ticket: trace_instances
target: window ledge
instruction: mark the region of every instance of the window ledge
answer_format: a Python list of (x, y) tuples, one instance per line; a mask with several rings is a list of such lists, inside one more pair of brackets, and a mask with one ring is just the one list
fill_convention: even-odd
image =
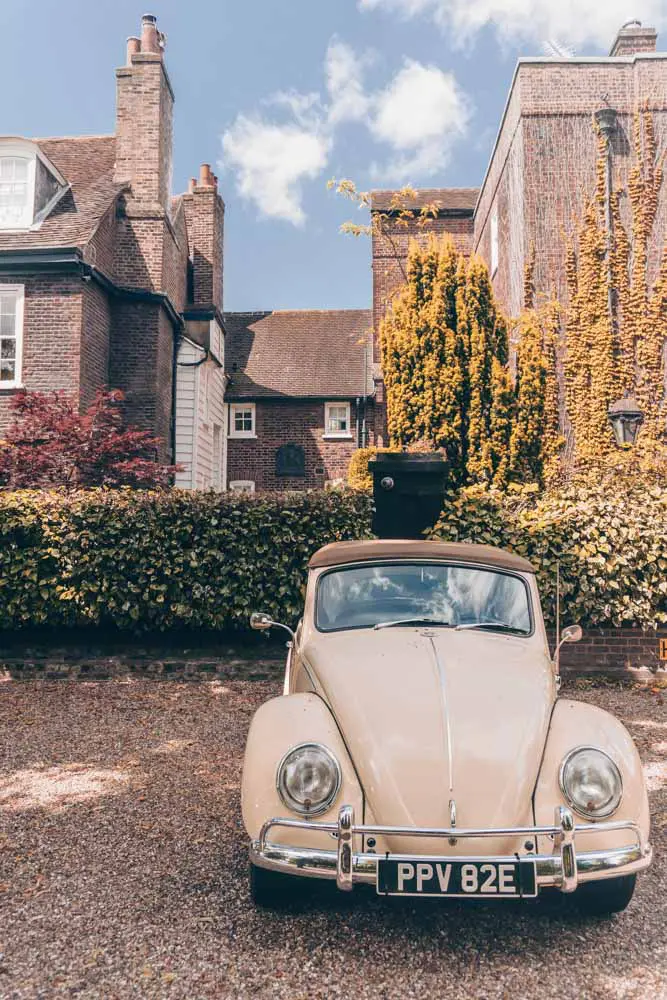
[(236, 434), (232, 433), (228, 435), (228, 440), (257, 440), (257, 434)]
[(323, 440), (331, 440), (348, 441), (353, 440), (353, 436), (351, 433), (347, 434), (326, 434), (326, 432), (323, 436)]

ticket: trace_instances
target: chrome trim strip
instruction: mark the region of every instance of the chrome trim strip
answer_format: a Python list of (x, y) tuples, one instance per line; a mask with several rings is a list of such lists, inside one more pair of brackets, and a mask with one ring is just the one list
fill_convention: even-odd
[[(261, 851), (259, 841), (253, 841), (250, 846), (250, 861), (259, 867), (303, 877), (336, 880), (337, 868), (337, 852), (294, 847), (267, 842)], [(630, 874), (643, 871), (652, 863), (652, 850), (649, 846), (642, 852), (636, 844), (606, 851), (581, 853), (577, 856), (578, 884), (597, 879)], [(563, 874), (559, 854), (547, 855), (520, 855), (536, 862), (538, 888), (562, 888)], [(378, 855), (373, 853), (351, 854), (352, 885), (361, 883), (375, 885), (377, 877), (377, 867)], [(426, 862), (437, 862), (457, 860), (502, 863), (516, 863), (516, 856), (455, 856), (419, 855)]]
[(426, 630), (423, 634), (428, 640), (431, 647), (438, 675), (442, 718), (444, 726), (445, 745), (448, 765), (450, 807), (451, 813), (451, 801), (454, 797), (453, 774), (453, 756), (451, 723), (447, 693), (447, 680), (444, 665), (439, 655), (432, 633)]
[[(562, 825), (512, 827), (502, 828), (432, 828), (388, 826), (361, 824), (353, 824), (351, 831), (352, 835), (393, 837), (402, 836), (447, 839), (453, 836), (460, 840), (470, 838), (490, 838), (508, 836), (521, 837), (531, 835), (556, 836), (562, 832)], [(301, 829), (316, 832), (337, 833), (339, 828), (338, 822), (327, 822), (300, 820), (288, 818), (272, 818), (264, 823), (261, 829), (258, 842), (262, 846), (266, 842), (269, 831), (275, 827)], [(581, 824), (574, 825), (574, 835), (627, 830), (633, 832), (638, 843), (643, 848), (641, 833), (637, 823), (631, 821), (614, 821), (609, 823)]]
[(565, 893), (570, 893), (575, 891), (577, 887), (578, 877), (577, 859), (574, 842), (574, 835), (575, 827), (574, 818), (570, 810), (559, 805), (555, 811), (555, 824), (560, 826), (560, 832), (554, 838), (554, 849), (559, 851), (562, 875), (561, 890)]
[[(555, 886), (565, 893), (575, 892), (580, 882), (640, 871), (648, 867), (652, 859), (652, 847), (644, 843), (639, 825), (631, 820), (576, 825), (571, 810), (561, 806), (556, 807), (554, 826), (531, 826), (488, 829), (403, 827), (355, 824), (353, 807), (345, 805), (340, 808), (337, 822), (310, 821), (285, 818), (273, 818), (263, 823), (258, 840), (252, 842), (250, 849), (251, 861), (260, 867), (306, 876), (336, 879), (339, 889), (349, 891), (355, 882), (372, 882), (376, 881), (378, 856), (374, 853), (353, 854), (353, 836), (402, 836), (447, 839), (490, 838), (506, 836), (549, 836), (555, 841), (552, 855), (520, 855), (536, 862), (538, 886)], [(268, 841), (268, 834), (275, 827), (336, 834), (338, 838), (337, 851), (293, 847)], [(635, 843), (613, 850), (576, 853), (575, 838), (580, 834), (627, 831), (633, 834)], [(472, 856), (465, 855), (423, 856), (424, 860), (447, 861), (455, 860), (515, 862), (519, 854), (504, 857)]]
[(339, 827), (336, 864), (336, 876), (337, 886), (340, 890), (349, 891), (353, 888), (352, 853), (352, 837), (351, 832), (354, 818), (353, 809), (350, 805), (342, 807), (339, 813)]

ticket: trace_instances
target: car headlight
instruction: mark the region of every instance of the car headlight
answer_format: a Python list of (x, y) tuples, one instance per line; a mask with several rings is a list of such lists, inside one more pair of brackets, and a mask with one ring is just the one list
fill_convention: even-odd
[(340, 788), (341, 780), (341, 771), (337, 760), (329, 750), (320, 744), (308, 743), (296, 746), (287, 753), (279, 765), (277, 775), (277, 787), (282, 800), (289, 809), (303, 815), (314, 816), (325, 812), (334, 802)]
[(622, 797), (622, 779), (618, 768), (608, 755), (601, 750), (591, 747), (579, 747), (570, 752), (563, 761), (560, 773), (560, 785), (568, 804), (583, 817), (595, 819), (609, 817), (618, 807)]

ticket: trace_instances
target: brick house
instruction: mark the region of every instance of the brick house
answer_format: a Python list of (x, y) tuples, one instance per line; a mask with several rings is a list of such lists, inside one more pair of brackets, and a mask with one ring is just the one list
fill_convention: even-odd
[[(656, 52), (657, 32), (633, 23), (621, 29), (607, 57), (521, 58), (517, 63), (505, 110), (486, 173), (479, 190), (443, 189), (420, 191), (406, 207), (415, 211), (415, 224), (398, 230), (391, 226), (391, 192), (378, 192), (372, 208), (386, 217), (384, 229), (392, 239), (379, 235), (373, 242), (374, 320), (376, 327), (394, 290), (400, 283), (409, 238), (426, 239), (428, 232), (450, 232), (461, 249), (478, 251), (488, 264), (497, 298), (511, 316), (522, 310), (525, 266), (534, 252), (536, 291), (548, 295), (555, 291), (561, 300), (566, 299), (564, 234), (571, 236), (594, 189), (597, 149), (592, 117), (603, 108), (613, 110), (610, 165), (610, 182), (613, 190), (626, 190), (632, 159), (633, 114), (647, 104), (653, 113), (658, 151), (667, 148), (667, 53)], [(663, 189), (655, 228), (649, 246), (649, 279), (656, 277), (667, 230), (667, 190)], [(425, 202), (439, 204), (438, 216), (422, 229), (418, 228), (418, 211)], [(628, 222), (629, 208), (627, 197), (621, 203), (624, 221)]]
[(303, 311), (225, 314), (227, 387), (225, 396), (229, 406), (228, 485), (233, 490), (316, 488), (345, 478), (352, 451), (368, 442), (373, 427), (372, 320), (371, 310)]
[[(0, 136), (0, 432), (8, 424), (10, 398), (21, 386), (28, 390), (65, 390), (86, 407), (100, 387), (111, 386), (125, 391), (127, 418), (161, 438), (160, 459), (188, 462), (182, 485), (222, 485), (224, 474), (224, 339), (221, 332), (223, 207), (215, 178), (205, 165), (185, 195), (171, 198), (172, 125), (174, 95), (164, 62), (164, 40), (152, 15), (143, 17), (141, 36), (128, 39), (126, 65), (116, 71), (117, 111), (113, 135), (31, 139)], [(189, 389), (205, 383), (209, 399), (189, 399)], [(200, 408), (209, 419), (187, 428), (184, 424)], [(219, 462), (213, 458), (214, 439), (219, 442)]]

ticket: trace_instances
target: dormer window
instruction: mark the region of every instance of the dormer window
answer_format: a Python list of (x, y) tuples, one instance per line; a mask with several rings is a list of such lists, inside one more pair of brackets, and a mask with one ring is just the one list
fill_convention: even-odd
[(42, 153), (37, 144), (27, 140), (0, 138), (0, 230), (18, 230), (38, 228), (41, 223), (68, 188), (68, 184), (57, 169)]
[(5, 228), (26, 228), (32, 224), (32, 212), (29, 200), (30, 186), (29, 177), (31, 162), (28, 158), (12, 156), (0, 156), (0, 227)]

